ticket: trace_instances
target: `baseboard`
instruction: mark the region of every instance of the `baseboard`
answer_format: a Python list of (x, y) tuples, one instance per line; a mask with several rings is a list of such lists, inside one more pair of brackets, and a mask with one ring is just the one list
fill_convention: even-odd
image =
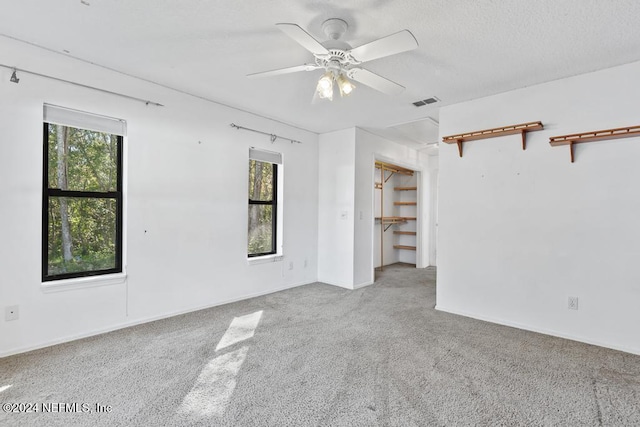
[(524, 330), (543, 334), (557, 337), (588, 344), (620, 351), (636, 355), (640, 355), (640, 349), (636, 349), (624, 346), (594, 340), (580, 336), (565, 333), (549, 329), (533, 327), (532, 326), (519, 323), (477, 314), (449, 308), (436, 305), (435, 308), (436, 310), (488, 322), (516, 328)]
[(341, 283), (334, 282), (330, 280), (324, 280), (320, 278), (318, 278), (318, 282), (346, 289), (353, 290), (353, 287), (350, 285), (345, 284)]
[(44, 348), (77, 340), (107, 333), (126, 328), (172, 317), (202, 310), (266, 295), (317, 282), (315, 280), (308, 282), (301, 282), (287, 285), (274, 289), (250, 294), (218, 302), (211, 304), (172, 312), (121, 323), (108, 327), (84, 333), (76, 334), (28, 346), (11, 349), (7, 351), (0, 352), (0, 359), (10, 356)]
[(354, 285), (353, 289), (355, 290), (358, 289), (368, 286), (372, 285), (375, 282), (371, 281), (367, 281), (359, 284)]

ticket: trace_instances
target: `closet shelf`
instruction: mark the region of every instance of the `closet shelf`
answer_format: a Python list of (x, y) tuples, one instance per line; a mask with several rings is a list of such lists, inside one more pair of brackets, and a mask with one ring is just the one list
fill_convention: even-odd
[(383, 224), (396, 223), (403, 223), (407, 221), (407, 218), (403, 217), (395, 216), (390, 216), (386, 217), (378, 217), (374, 218), (377, 220), (381, 220)]
[[(382, 181), (386, 182), (395, 174), (400, 174), (408, 176), (413, 176), (414, 171), (409, 169), (383, 162), (379, 161), (375, 161), (375, 168), (381, 170), (381, 175)], [(385, 171), (391, 172), (388, 176), (385, 176)], [(381, 182), (380, 187), (375, 187), (382, 189), (382, 184)]]
[(550, 137), (550, 145), (555, 147), (556, 146), (569, 145), (571, 163), (574, 163), (574, 144), (606, 140), (640, 136), (640, 126), (634, 126), (630, 127), (610, 129), (574, 134)]
[(526, 133), (530, 131), (534, 131), (543, 129), (543, 124), (539, 121), (531, 122), (497, 128), (483, 130), (447, 136), (443, 137), (443, 142), (450, 144), (456, 143), (458, 146), (459, 156), (462, 157), (463, 149), (462, 144), (468, 141), (484, 139), (513, 134), (521, 134), (522, 140), (522, 149), (526, 150)]
[(381, 221), (382, 226), (383, 225), (387, 225), (387, 227), (383, 229), (385, 231), (391, 226), (397, 224), (403, 224), (407, 222), (408, 221), (416, 220), (416, 217), (407, 217), (391, 216), (389, 217), (377, 217), (374, 219)]
[(409, 176), (413, 176), (414, 172), (413, 170), (402, 167), (395, 165), (379, 161), (375, 161), (375, 167), (378, 169), (382, 169), (396, 173), (405, 175)]
[(414, 231), (408, 231), (394, 230), (393, 234), (404, 235), (411, 235), (415, 236), (417, 233)]
[(414, 250), (415, 252), (416, 248), (415, 246), (399, 245), (394, 245), (395, 250), (396, 249), (413, 250)]
[(417, 190), (417, 186), (410, 186), (408, 187), (394, 187), (394, 190), (397, 191), (413, 191)]
[(416, 206), (417, 204), (417, 202), (411, 202), (398, 201), (394, 202), (394, 205), (399, 206)]

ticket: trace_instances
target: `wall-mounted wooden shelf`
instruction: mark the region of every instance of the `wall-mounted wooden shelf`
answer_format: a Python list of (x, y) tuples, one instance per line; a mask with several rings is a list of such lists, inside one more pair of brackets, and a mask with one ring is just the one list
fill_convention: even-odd
[(456, 143), (458, 147), (459, 155), (462, 158), (463, 150), (463, 143), (468, 141), (484, 139), (513, 134), (521, 134), (522, 140), (522, 147), (524, 151), (526, 148), (526, 133), (529, 132), (543, 129), (543, 124), (539, 121), (532, 122), (478, 131), (443, 137), (443, 142), (450, 144)]
[(415, 252), (416, 248), (415, 246), (399, 245), (394, 245), (395, 250), (396, 249), (413, 250), (414, 250)]
[(408, 231), (394, 230), (393, 232), (394, 234), (403, 235), (411, 235), (415, 236), (417, 233), (414, 231)]
[(417, 204), (417, 202), (413, 202), (398, 201), (394, 202), (394, 205), (399, 206), (416, 206)]
[(640, 136), (640, 126), (632, 126), (632, 127), (609, 129), (582, 133), (550, 137), (550, 146), (556, 146), (569, 145), (571, 163), (574, 163), (574, 144), (622, 138)]
[(394, 187), (394, 190), (397, 191), (413, 191), (417, 190), (417, 186), (412, 186), (410, 187)]

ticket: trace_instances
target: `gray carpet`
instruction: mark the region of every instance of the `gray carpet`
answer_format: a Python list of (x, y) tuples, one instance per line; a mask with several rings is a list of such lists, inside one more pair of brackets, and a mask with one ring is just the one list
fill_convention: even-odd
[[(420, 270), (399, 264), (385, 269), (374, 285), (353, 292), (322, 284), (314, 284), (7, 358), (0, 359), (0, 391), (0, 402), (69, 403), (85, 403), (89, 413), (63, 413), (65, 406), (48, 406), (59, 412), (17, 414), (0, 412), (0, 426), (134, 425), (279, 426), (421, 426), (506, 425), (611, 426), (640, 425), (640, 357), (629, 354), (488, 323), (435, 311), (435, 270)], [(95, 403), (112, 406), (110, 413), (96, 413)]]

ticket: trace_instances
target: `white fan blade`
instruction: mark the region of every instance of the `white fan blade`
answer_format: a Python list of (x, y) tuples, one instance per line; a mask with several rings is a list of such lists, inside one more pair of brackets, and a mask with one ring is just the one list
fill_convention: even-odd
[(277, 25), (279, 29), (310, 52), (316, 55), (326, 55), (330, 52), (315, 39), (298, 25), (289, 23), (280, 23), (275, 25)]
[(303, 65), (290, 67), (278, 69), (262, 72), (255, 73), (247, 75), (248, 78), (265, 77), (272, 76), (291, 73), (302, 71), (311, 71), (321, 68), (315, 64), (305, 64)]
[(352, 49), (350, 51), (351, 55), (360, 62), (364, 62), (396, 54), (417, 48), (418, 44), (415, 38), (409, 30), (404, 30)]
[(398, 84), (372, 72), (361, 68), (353, 68), (348, 71), (348, 77), (363, 84), (388, 95), (396, 95), (402, 92), (405, 88)]

